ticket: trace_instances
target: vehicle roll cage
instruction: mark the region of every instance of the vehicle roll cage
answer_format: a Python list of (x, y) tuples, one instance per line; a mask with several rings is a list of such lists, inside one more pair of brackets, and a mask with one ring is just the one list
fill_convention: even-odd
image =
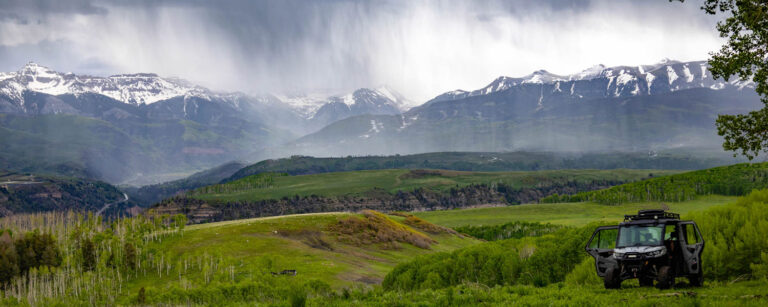
[(669, 219), (673, 219), (678, 220), (680, 219), (680, 215), (676, 213), (667, 212), (663, 210), (641, 210), (635, 215), (624, 215), (624, 222), (628, 222), (638, 220), (648, 220)]

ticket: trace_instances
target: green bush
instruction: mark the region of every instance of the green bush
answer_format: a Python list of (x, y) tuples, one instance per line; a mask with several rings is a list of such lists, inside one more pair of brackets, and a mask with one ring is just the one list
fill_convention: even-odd
[(768, 205), (768, 190), (754, 191), (747, 196), (740, 198), (734, 203), (700, 212), (694, 212), (684, 218), (694, 220), (698, 224), (705, 242), (702, 260), (704, 268), (705, 277), (718, 280), (726, 280), (754, 275), (764, 274), (768, 258), (764, 254), (768, 249)]
[(458, 232), (469, 235), (473, 237), (488, 241), (492, 241), (515, 238), (534, 237), (554, 232), (563, 228), (563, 225), (546, 224), (531, 222), (514, 221), (506, 224), (485, 226), (472, 226), (472, 225), (453, 228)]
[(563, 281), (568, 273), (587, 256), (582, 247), (595, 226), (574, 229), (562, 229), (553, 233), (539, 237), (530, 237), (497, 241), (480, 244), (449, 253), (440, 253), (418, 257), (412, 261), (398, 265), (385, 278), (381, 286), (388, 290), (433, 289), (465, 283), (476, 283), (489, 286), (500, 285), (523, 284), (542, 286), (552, 283)]

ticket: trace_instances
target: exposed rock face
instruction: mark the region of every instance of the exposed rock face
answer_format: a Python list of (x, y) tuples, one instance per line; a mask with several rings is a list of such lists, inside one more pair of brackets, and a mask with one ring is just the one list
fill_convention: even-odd
[(570, 194), (580, 191), (601, 189), (623, 183), (618, 181), (603, 181), (586, 184), (572, 182), (532, 188), (516, 189), (502, 184), (492, 185), (481, 184), (452, 189), (444, 193), (423, 189), (417, 189), (411, 192), (400, 191), (394, 194), (381, 190), (372, 190), (365, 196), (354, 196), (332, 197), (311, 196), (253, 201), (229, 202), (212, 202), (186, 197), (173, 197), (155, 205), (151, 209), (160, 214), (186, 214), (190, 223), (198, 223), (290, 214), (344, 211), (355, 212), (367, 209), (382, 211), (421, 211), (440, 210), (487, 205), (501, 206), (535, 202), (544, 197), (553, 194)]

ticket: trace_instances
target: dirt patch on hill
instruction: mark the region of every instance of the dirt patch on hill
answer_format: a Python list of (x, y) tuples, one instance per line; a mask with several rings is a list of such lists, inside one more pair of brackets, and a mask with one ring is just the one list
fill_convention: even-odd
[(326, 236), (321, 231), (313, 230), (308, 230), (305, 229), (301, 230), (276, 230), (275, 233), (283, 237), (292, 239), (297, 240), (313, 248), (331, 251), (335, 250), (334, 246)]
[(355, 216), (349, 217), (329, 226), (329, 231), (337, 236), (337, 239), (341, 242), (356, 246), (378, 244), (385, 249), (397, 249), (401, 248), (400, 243), (407, 243), (423, 249), (430, 249), (431, 245), (438, 242), (429, 237), (391, 219), (382, 213), (371, 210), (367, 210), (363, 212), (364, 217), (362, 218)]

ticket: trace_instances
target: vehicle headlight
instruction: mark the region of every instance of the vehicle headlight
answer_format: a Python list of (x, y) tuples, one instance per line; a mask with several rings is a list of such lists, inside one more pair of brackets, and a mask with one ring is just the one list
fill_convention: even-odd
[(662, 255), (665, 253), (665, 249), (658, 249), (660, 250), (651, 251), (646, 253), (646, 256), (649, 257), (657, 257)]
[(617, 252), (616, 252), (613, 254), (614, 258), (623, 258), (623, 257), (625, 253)]

